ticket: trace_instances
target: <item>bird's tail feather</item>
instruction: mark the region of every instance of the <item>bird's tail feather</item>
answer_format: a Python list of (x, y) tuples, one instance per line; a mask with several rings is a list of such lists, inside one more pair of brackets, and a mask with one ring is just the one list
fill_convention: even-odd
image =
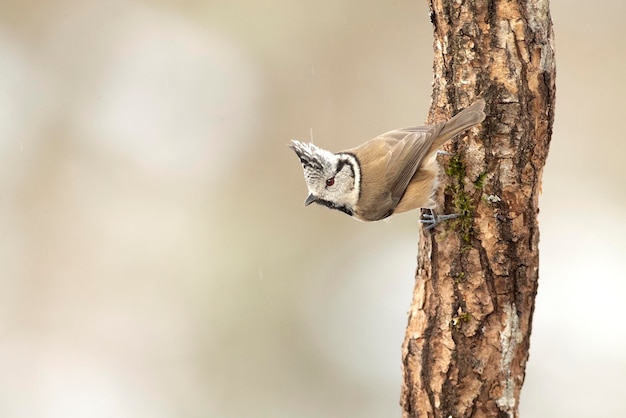
[(454, 136), (483, 121), (486, 116), (484, 112), (485, 102), (483, 99), (479, 99), (471, 105), (446, 122), (443, 122), (443, 126), (439, 134), (432, 145), (431, 149), (437, 149)]

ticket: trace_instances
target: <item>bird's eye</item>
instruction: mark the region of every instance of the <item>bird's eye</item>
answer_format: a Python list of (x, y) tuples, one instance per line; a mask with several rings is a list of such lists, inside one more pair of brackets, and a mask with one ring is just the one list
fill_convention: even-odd
[(326, 186), (329, 187), (333, 185), (335, 181), (334, 177), (327, 179), (326, 182)]

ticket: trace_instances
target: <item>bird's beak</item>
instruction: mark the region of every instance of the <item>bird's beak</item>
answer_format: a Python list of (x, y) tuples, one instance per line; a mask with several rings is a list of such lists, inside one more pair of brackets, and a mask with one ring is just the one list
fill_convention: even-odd
[(317, 199), (318, 198), (311, 194), (309, 194), (306, 199), (304, 203), (305, 206), (307, 206), (316, 201)]

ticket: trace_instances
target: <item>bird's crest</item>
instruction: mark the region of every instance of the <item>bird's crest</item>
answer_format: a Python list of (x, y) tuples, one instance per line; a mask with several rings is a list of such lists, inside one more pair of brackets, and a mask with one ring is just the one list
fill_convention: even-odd
[(329, 156), (332, 156), (333, 154), (316, 146), (311, 143), (305, 143), (293, 140), (289, 146), (296, 153), (305, 169), (307, 168), (320, 171), (324, 171), (324, 162), (329, 160)]

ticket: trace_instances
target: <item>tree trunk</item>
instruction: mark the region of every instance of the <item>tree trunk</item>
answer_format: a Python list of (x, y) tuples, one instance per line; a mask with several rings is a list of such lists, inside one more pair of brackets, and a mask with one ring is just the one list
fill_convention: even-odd
[(460, 213), (460, 217), (421, 235), (415, 286), (403, 349), (403, 386), (401, 400), (404, 417), (517, 417), (520, 391), (524, 380), (538, 278), (538, 195), (552, 131), (555, 93), (555, 69), (552, 26), (548, 0), (429, 0), (431, 20), (434, 26), (434, 90), (429, 122), (444, 120), (482, 96), (486, 101), (486, 121), (449, 145), (452, 156), (440, 157), (443, 170), (438, 198), (444, 213)]

